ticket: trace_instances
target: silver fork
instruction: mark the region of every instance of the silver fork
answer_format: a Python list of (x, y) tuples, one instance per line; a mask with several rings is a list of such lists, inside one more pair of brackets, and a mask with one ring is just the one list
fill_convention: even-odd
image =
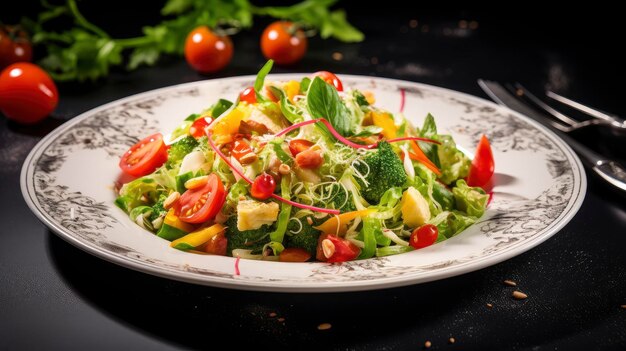
[[(600, 155), (583, 145), (566, 134), (559, 132), (559, 129), (555, 128), (556, 134), (575, 150), (584, 162), (599, 176), (609, 184), (625, 192), (626, 192), (626, 170), (617, 162), (606, 158)], [(510, 93), (505, 87), (496, 82), (479, 79), (478, 84), (492, 100), (499, 104), (507, 107), (531, 118), (547, 126), (553, 126), (554, 121), (548, 117), (534, 109), (520, 99), (514, 94)]]
[(515, 83), (515, 95), (520, 96), (524, 96), (534, 104), (562, 122), (548, 121), (554, 128), (567, 133), (583, 128), (591, 126), (605, 126), (610, 128), (614, 131), (620, 133), (626, 133), (626, 124), (617, 120), (615, 117), (608, 115), (589, 107), (565, 98), (552, 92), (548, 92), (548, 96), (577, 109), (594, 118), (583, 121), (578, 121), (562, 113), (545, 103), (530, 92), (519, 83)]

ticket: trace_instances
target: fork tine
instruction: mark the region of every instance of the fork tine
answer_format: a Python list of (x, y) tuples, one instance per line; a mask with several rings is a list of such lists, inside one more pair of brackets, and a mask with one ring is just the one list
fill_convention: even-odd
[(544, 110), (548, 113), (571, 126), (575, 125), (579, 122), (554, 109), (542, 101), (526, 89), (519, 83), (515, 83), (515, 87), (524, 95), (535, 104)]
[[(546, 95), (551, 98), (562, 103), (596, 118), (601, 119), (612, 122), (616, 121), (618, 120), (610, 115), (602, 112), (595, 109), (572, 100), (551, 91), (547, 91)], [(618, 121), (620, 123), (622, 121)]]

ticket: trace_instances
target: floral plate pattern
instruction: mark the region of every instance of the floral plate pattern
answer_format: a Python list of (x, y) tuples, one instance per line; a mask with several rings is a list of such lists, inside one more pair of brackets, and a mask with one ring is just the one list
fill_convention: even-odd
[[(397, 112), (404, 105), (404, 114), (417, 126), (428, 113), (434, 114), (440, 132), (450, 133), (464, 150), (473, 150), (482, 133), (490, 138), (496, 164), (496, 173), (493, 180), (493, 198), (485, 215), (474, 225), (455, 237), (427, 248), (399, 255), (337, 264), (315, 263), (288, 263), (242, 260), (218, 256), (194, 255), (171, 249), (168, 242), (139, 227), (114, 205), (114, 185), (121, 175), (117, 165), (120, 155), (138, 140), (156, 131), (169, 132), (188, 115), (202, 110), (219, 98), (234, 99), (240, 91), (253, 83), (255, 77), (247, 76), (196, 82), (159, 89), (121, 99), (84, 113), (56, 129), (35, 146), (24, 163), (21, 176), (21, 187), (25, 200), (37, 217), (63, 239), (94, 255), (126, 267), (167, 278), (205, 285), (248, 290), (291, 292), (331, 292), (379, 289), (420, 283), (462, 274), (489, 266), (515, 256), (536, 246), (558, 232), (576, 214), (582, 203), (586, 190), (586, 177), (579, 159), (564, 142), (544, 127), (520, 114), (482, 99), (446, 89), (399, 80), (346, 75), (340, 77), (345, 86), (374, 92), (378, 106)], [(269, 75), (270, 80), (300, 79), (304, 74)]]

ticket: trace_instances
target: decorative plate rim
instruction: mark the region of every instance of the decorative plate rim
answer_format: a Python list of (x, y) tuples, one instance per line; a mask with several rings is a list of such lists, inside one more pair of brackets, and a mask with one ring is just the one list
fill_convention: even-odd
[[(569, 146), (553, 132), (531, 118), (482, 98), (450, 89), (427, 84), (389, 78), (342, 74), (340, 77), (358, 80), (370, 80), (403, 86), (409, 86), (460, 96), (468, 100), (514, 116), (539, 130), (563, 152), (571, 163), (570, 167), (573, 172), (574, 189), (562, 213), (548, 225), (531, 238), (522, 240), (503, 249), (467, 262), (431, 271), (426, 274), (417, 272), (407, 275), (355, 281), (299, 281), (296, 285), (288, 281), (235, 279), (231, 277), (208, 276), (190, 271), (183, 272), (171, 268), (134, 260), (91, 244), (78, 237), (72, 235), (48, 218), (31, 197), (27, 176), (37, 164), (33, 161), (42, 154), (41, 149), (54, 141), (56, 137), (97, 113), (111, 107), (157, 95), (165, 91), (183, 89), (223, 80), (234, 82), (248, 80), (253, 82), (255, 75), (246, 75), (204, 80), (173, 85), (147, 91), (115, 100), (86, 111), (62, 124), (39, 141), (30, 152), (23, 163), (20, 176), (20, 187), (25, 201), (36, 217), (56, 234), (71, 244), (95, 256), (124, 267), (162, 277), (185, 282), (210, 286), (243, 290), (317, 293), (322, 292), (345, 292), (391, 288), (422, 283), (451, 277), (471, 272), (502, 262), (527, 251), (546, 241), (562, 229), (576, 214), (582, 205), (586, 194), (587, 184), (586, 174), (579, 158)], [(269, 74), (268, 78), (283, 78), (307, 75), (308, 73)], [(329, 265), (320, 263), (303, 263), (307, 265)]]

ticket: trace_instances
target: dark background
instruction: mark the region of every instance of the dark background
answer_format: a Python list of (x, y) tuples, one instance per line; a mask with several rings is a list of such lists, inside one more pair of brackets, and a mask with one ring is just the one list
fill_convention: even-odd
[[(539, 247), (493, 267), (437, 282), (381, 291), (339, 294), (288, 294), (245, 292), (197, 286), (149, 276), (102, 261), (64, 242), (39, 223), (24, 203), (19, 188), (19, 170), (28, 152), (44, 135), (64, 121), (101, 104), (139, 92), (188, 81), (255, 73), (264, 61), (257, 40), (267, 20), (257, 18), (253, 29), (234, 36), (235, 54), (230, 66), (215, 75), (201, 76), (190, 70), (182, 58), (165, 58), (157, 66), (132, 72), (116, 71), (108, 78), (94, 83), (59, 85), (61, 101), (53, 116), (37, 126), (22, 127), (0, 117), (0, 205), (0, 349), (134, 349), (213, 348), (225, 341), (231, 348), (320, 349), (420, 349), (428, 339), (435, 349), (626, 349), (626, 310), (619, 307), (626, 302), (626, 199), (588, 173), (589, 188), (582, 209), (566, 227)], [(312, 39), (305, 59), (294, 67), (278, 68), (274, 72), (308, 72), (324, 69), (339, 73), (384, 76), (437, 85), (485, 97), (475, 82), (478, 77), (508, 82), (520, 81), (536, 93), (548, 87), (582, 102), (625, 116), (623, 55), (624, 30), (615, 9), (574, 9), (570, 14), (522, 6), (501, 12), (469, 10), (409, 10), (405, 7), (382, 4), (374, 8), (361, 2), (344, 1), (349, 20), (366, 34), (365, 42), (347, 45), (333, 40)], [(141, 26), (158, 23), (160, 3), (129, 8), (129, 1), (79, 2), (84, 14), (114, 36), (127, 37), (139, 34)], [(594, 130), (574, 136), (599, 151), (624, 161), (624, 142)], [(10, 23), (37, 12), (34, 1), (13, 3), (0, 12), (0, 21)], [(512, 300), (503, 279), (515, 279), (530, 298), (523, 301)], [(476, 30), (459, 29), (461, 20), (478, 22)], [(321, 332), (315, 328), (324, 321), (334, 325), (329, 331)], [(343, 60), (332, 60), (333, 52), (342, 52)], [(418, 19), (418, 28), (409, 28), (410, 19)], [(456, 337), (455, 345), (448, 344), (448, 337)]]

